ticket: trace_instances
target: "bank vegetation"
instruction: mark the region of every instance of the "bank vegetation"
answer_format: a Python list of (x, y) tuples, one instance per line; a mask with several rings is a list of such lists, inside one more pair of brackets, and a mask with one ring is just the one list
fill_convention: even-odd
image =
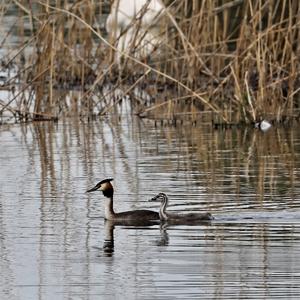
[[(288, 122), (299, 118), (300, 96), (300, 42), (300, 1), (246, 0), (193, 1), (185, 0), (164, 1), (165, 12), (156, 25), (157, 43), (146, 55), (137, 55), (139, 48), (138, 37), (126, 52), (121, 53), (117, 45), (119, 36), (113, 37), (106, 32), (105, 25), (111, 7), (109, 1), (84, 0), (80, 1), (23, 1), (11, 0), (1, 4), (1, 72), (5, 74), (0, 87), (2, 94), (0, 102), (0, 115), (10, 114), (18, 121), (54, 119), (76, 115), (85, 118), (119, 112), (122, 102), (129, 101), (133, 114), (158, 120), (204, 122), (211, 122), (216, 125), (233, 124), (250, 124), (264, 118), (274, 122)], [(130, 26), (140, 26), (141, 16), (131, 22)], [(153, 30), (153, 23), (145, 30)], [(7, 26), (7, 19), (14, 20)], [(130, 30), (128, 26), (123, 32)]]

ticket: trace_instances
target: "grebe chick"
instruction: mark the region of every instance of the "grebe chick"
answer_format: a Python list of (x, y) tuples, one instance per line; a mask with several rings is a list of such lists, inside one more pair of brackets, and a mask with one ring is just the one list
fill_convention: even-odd
[(166, 210), (168, 203), (168, 198), (166, 194), (164, 193), (160, 193), (156, 195), (156, 196), (149, 200), (150, 201), (161, 201), (160, 211), (159, 212), (160, 220), (167, 221), (181, 221), (185, 220), (188, 222), (202, 221), (206, 221), (213, 220), (213, 216), (209, 213), (192, 213), (180, 214), (170, 213), (166, 211)]
[(105, 220), (118, 221), (143, 220), (159, 220), (159, 213), (149, 210), (139, 210), (127, 211), (118, 213), (114, 212), (113, 205), (113, 196), (114, 190), (112, 184), (111, 185), (112, 178), (108, 178), (101, 181), (92, 188), (86, 191), (89, 192), (98, 191), (96, 190), (102, 191), (103, 195), (107, 198), (105, 202)]

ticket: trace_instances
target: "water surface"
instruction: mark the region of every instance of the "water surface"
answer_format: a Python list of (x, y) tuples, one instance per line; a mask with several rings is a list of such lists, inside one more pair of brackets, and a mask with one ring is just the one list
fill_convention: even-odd
[[(249, 128), (218, 131), (207, 127), (183, 125), (178, 127), (155, 127), (152, 122), (125, 116), (120, 120), (113, 117), (88, 123), (76, 120), (67, 120), (56, 123), (42, 122), (23, 125), (4, 125), (0, 127), (0, 268), (1, 272), (0, 299), (247, 299), (300, 299), (300, 224), (299, 175), (300, 129), (273, 128), (265, 133)], [(103, 220), (103, 197), (100, 193), (86, 194), (86, 190), (105, 177), (113, 177), (115, 189), (115, 210), (120, 211), (141, 208), (157, 210), (159, 205), (147, 201), (158, 192), (165, 192), (170, 198), (170, 211), (184, 211), (211, 212), (216, 218), (209, 224), (184, 225), (158, 224), (147, 226), (113, 225)]]

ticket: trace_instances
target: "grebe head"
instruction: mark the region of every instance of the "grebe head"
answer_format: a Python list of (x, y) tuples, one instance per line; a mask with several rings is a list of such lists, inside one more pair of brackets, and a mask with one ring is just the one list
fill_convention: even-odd
[(162, 201), (167, 199), (167, 195), (164, 193), (160, 193), (158, 194), (154, 197), (149, 200), (150, 201)]
[(114, 179), (110, 178), (107, 178), (109, 179), (105, 179), (96, 184), (94, 187), (88, 190), (87, 191), (87, 192), (91, 192), (99, 190), (100, 191), (102, 191), (104, 196), (109, 198), (113, 196), (113, 190), (114, 192), (111, 182)]

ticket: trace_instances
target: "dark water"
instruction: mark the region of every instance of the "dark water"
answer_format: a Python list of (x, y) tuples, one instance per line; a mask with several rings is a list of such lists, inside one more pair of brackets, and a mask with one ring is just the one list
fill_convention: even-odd
[[(272, 129), (264, 134), (251, 128), (237, 130), (217, 131), (210, 128), (182, 126), (178, 127), (155, 127), (149, 122), (124, 117), (121, 122), (113, 118), (87, 123), (74, 120), (56, 123), (37, 123), (25, 125), (4, 125), (0, 127), (0, 266), (1, 278), (0, 299), (300, 299), (300, 201), (299, 197), (300, 129)], [(86, 194), (87, 189), (105, 177), (113, 177), (115, 189), (115, 209), (119, 211), (142, 208), (158, 209), (157, 205), (146, 201), (160, 191), (170, 196), (170, 211), (210, 211), (216, 218), (211, 224), (134, 226), (105, 223), (103, 217), (103, 197), (100, 193)]]

